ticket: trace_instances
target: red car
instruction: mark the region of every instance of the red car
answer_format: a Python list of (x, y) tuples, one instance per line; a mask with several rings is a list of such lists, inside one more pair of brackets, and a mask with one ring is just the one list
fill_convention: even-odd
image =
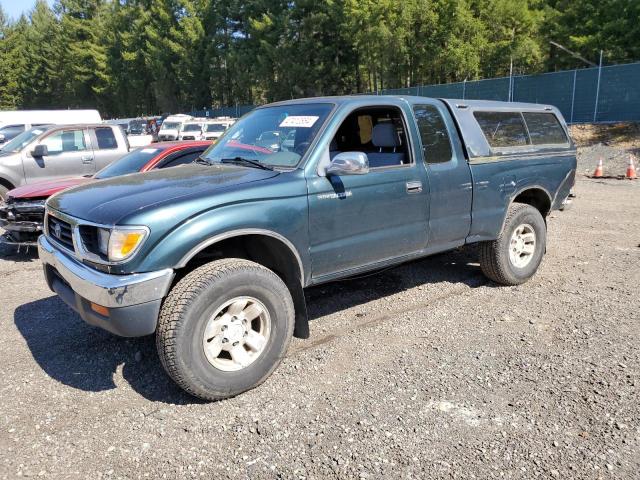
[(147, 147), (135, 150), (109, 165), (91, 177), (76, 177), (24, 185), (8, 192), (5, 205), (0, 206), (0, 225), (7, 232), (2, 239), (5, 243), (20, 245), (33, 245), (42, 231), (44, 216), (44, 206), (47, 199), (52, 195), (68, 188), (86, 183), (132, 173), (149, 171), (154, 169), (172, 167), (193, 162), (211, 145), (212, 141), (187, 141), (185, 142), (164, 142), (151, 144)]

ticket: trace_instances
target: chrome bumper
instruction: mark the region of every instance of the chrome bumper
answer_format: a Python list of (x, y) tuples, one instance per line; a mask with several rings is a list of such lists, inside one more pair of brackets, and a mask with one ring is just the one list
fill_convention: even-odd
[(174, 276), (173, 270), (169, 269), (153, 272), (124, 275), (111, 275), (97, 271), (81, 263), (56, 249), (43, 235), (38, 238), (38, 246), (39, 256), (43, 263), (46, 278), (51, 289), (53, 284), (52, 275), (57, 275), (78, 295), (86, 300), (108, 308), (121, 308), (156, 301), (164, 298), (167, 294)]

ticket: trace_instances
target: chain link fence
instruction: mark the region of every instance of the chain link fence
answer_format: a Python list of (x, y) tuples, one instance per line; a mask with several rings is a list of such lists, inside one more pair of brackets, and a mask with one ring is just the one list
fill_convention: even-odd
[(628, 121), (640, 121), (640, 63), (636, 63), (556, 72), (534, 75), (527, 75), (436, 85), (430, 85), (399, 89), (389, 89), (378, 92), (379, 94), (402, 95), (414, 95), (441, 98), (470, 99), (479, 99), (550, 104), (559, 108), (568, 123), (582, 123)]
[[(551, 104), (559, 108), (568, 123), (583, 123), (629, 121), (640, 121), (640, 62), (629, 64), (571, 70), (534, 75), (526, 75), (434, 85), (429, 85), (397, 89), (389, 89), (376, 92), (381, 95), (413, 95), (440, 98), (493, 100)], [(195, 116), (212, 118), (222, 116), (239, 117), (255, 108), (252, 104), (190, 112)]]

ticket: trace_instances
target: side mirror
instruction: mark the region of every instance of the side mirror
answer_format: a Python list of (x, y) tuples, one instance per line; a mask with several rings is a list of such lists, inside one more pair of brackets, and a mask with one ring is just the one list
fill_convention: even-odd
[(32, 156), (35, 158), (39, 158), (43, 157), (48, 156), (48, 147), (45, 145), (37, 145), (32, 152)]
[(369, 173), (369, 163), (367, 155), (361, 152), (342, 152), (335, 156), (327, 168), (326, 172), (327, 176), (356, 175), (360, 175)]

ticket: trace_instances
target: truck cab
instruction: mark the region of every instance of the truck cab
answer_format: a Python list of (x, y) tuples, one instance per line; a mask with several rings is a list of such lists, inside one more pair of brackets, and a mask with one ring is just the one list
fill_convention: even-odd
[(467, 245), (477, 244), (482, 272), (499, 285), (522, 285), (536, 273), (546, 250), (546, 215), (565, 204), (575, 180), (576, 153), (559, 110), (545, 105), (386, 96), (353, 96), (293, 100), (260, 107), (238, 121), (193, 164), (168, 171), (139, 174), (98, 182), (56, 195), (48, 201), (44, 235), (38, 243), (48, 285), (87, 322), (123, 336), (156, 335), (159, 356), (169, 376), (191, 394), (210, 400), (226, 398), (254, 387), (266, 379), (282, 359), (292, 336), (309, 337), (304, 288), (370, 272)]

